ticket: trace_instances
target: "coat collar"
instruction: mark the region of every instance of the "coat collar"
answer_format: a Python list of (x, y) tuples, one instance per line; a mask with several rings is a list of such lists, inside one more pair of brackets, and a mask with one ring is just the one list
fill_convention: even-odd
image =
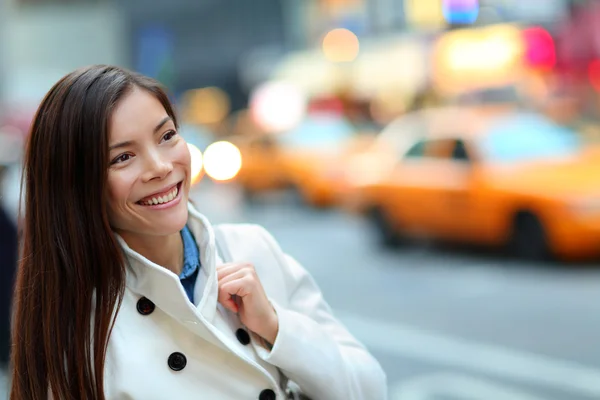
[(120, 235), (115, 234), (118, 241), (124, 251), (126, 259), (126, 286), (131, 290), (141, 296), (145, 296), (153, 302), (163, 311), (182, 322), (193, 324), (198, 321), (198, 312), (204, 318), (212, 323), (217, 310), (218, 284), (216, 269), (217, 258), (214, 231), (208, 219), (196, 210), (192, 204), (188, 202), (188, 226), (195, 238), (200, 250), (201, 266), (206, 277), (206, 283), (199, 303), (197, 307), (190, 303), (177, 275), (153, 262), (131, 249)]

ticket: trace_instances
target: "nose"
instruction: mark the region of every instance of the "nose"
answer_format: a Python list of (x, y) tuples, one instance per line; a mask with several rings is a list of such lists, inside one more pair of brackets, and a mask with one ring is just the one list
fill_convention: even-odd
[(147, 161), (147, 166), (143, 175), (143, 180), (146, 182), (153, 180), (161, 180), (165, 178), (170, 174), (173, 169), (173, 164), (166, 160), (164, 160), (158, 152), (149, 153)]

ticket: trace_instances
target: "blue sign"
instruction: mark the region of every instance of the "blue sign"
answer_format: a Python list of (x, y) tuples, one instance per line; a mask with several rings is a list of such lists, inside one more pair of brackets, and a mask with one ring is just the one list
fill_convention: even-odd
[(152, 77), (160, 81), (167, 86), (172, 86), (173, 82), (173, 35), (167, 28), (160, 26), (146, 26), (138, 30), (135, 69), (142, 74)]

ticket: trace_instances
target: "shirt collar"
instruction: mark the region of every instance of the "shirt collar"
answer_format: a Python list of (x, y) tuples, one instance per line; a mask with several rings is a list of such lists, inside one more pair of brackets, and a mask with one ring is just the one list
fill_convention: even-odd
[(185, 225), (181, 232), (183, 243), (184, 256), (183, 265), (179, 278), (184, 279), (191, 277), (200, 267), (199, 250), (193, 235), (187, 225)]

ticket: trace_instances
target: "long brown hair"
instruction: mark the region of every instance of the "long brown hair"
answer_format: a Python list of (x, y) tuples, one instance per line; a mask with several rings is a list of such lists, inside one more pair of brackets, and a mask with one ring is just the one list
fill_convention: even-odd
[(26, 150), (24, 172), (25, 200), (22, 254), (17, 274), (14, 303), (11, 400), (45, 400), (50, 396), (55, 399), (104, 399), (104, 363), (110, 333), (124, 293), (125, 281), (124, 257), (112, 232), (107, 215), (108, 127), (112, 112), (122, 97), (136, 87), (146, 90), (156, 96), (176, 124), (176, 119), (168, 97), (157, 81), (114, 66), (95, 65), (74, 71), (60, 80), (45, 96), (34, 118)]

